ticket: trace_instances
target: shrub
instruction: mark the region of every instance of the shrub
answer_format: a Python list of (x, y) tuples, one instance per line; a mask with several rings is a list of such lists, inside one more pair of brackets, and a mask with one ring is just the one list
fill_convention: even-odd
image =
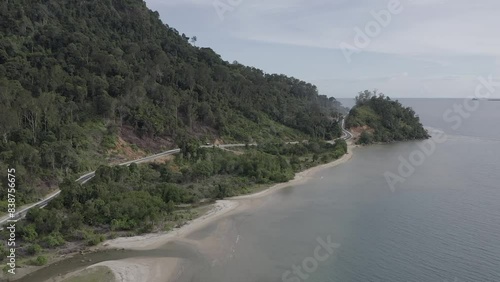
[(168, 200), (167, 207), (167, 212), (168, 214), (172, 214), (172, 213), (175, 209), (175, 204), (171, 199), (169, 202)]
[(65, 241), (61, 234), (57, 232), (53, 232), (45, 238), (44, 243), (50, 248), (52, 248), (60, 246), (64, 244), (65, 242)]
[(102, 235), (95, 234), (91, 236), (89, 236), (86, 240), (86, 244), (89, 246), (94, 246), (104, 241), (104, 236)]
[(46, 264), (48, 260), (45, 256), (41, 255), (42, 256), (38, 256), (34, 261), (33, 259), (32, 264), (39, 266), (42, 266)]
[(36, 228), (34, 224), (30, 224), (26, 226), (25, 226), (20, 230), (23, 241), (24, 240), (28, 242), (33, 242), (37, 239), (38, 235), (37, 231), (36, 233)]
[(363, 131), (358, 141), (359, 144), (369, 144), (373, 143), (373, 138), (372, 134), (366, 131)]
[(41, 246), (37, 244), (32, 244), (27, 247), (27, 253), (30, 255), (34, 255), (40, 253), (42, 250)]
[(9, 255), (9, 251), (4, 245), (0, 245), (0, 257), (3, 259), (7, 256)]
[(94, 246), (102, 242), (105, 238), (104, 236), (100, 234), (96, 234), (92, 232), (85, 232), (84, 234), (84, 238), (87, 245), (90, 246)]

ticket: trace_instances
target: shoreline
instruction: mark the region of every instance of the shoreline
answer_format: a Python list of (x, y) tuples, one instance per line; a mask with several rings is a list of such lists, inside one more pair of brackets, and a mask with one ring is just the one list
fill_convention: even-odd
[[(241, 211), (247, 209), (251, 209), (253, 200), (261, 199), (282, 189), (290, 186), (303, 184), (313, 176), (322, 170), (335, 167), (348, 161), (352, 158), (354, 149), (360, 146), (350, 141), (348, 144), (348, 152), (340, 158), (331, 162), (306, 169), (306, 170), (296, 173), (293, 179), (286, 182), (275, 184), (261, 191), (250, 194), (232, 197), (221, 200), (217, 200), (209, 211), (199, 217), (192, 220), (181, 227), (169, 231), (157, 233), (152, 233), (130, 237), (123, 237), (107, 240), (94, 247), (89, 248), (89, 252), (95, 252), (109, 250), (153, 250), (173, 241), (183, 241), (192, 233), (203, 228), (221, 218)], [(142, 281), (148, 282), (149, 281), (153, 282), (160, 278), (164, 281), (171, 281), (181, 274), (183, 263), (183, 259), (179, 258), (146, 258), (135, 257), (126, 259), (107, 261), (94, 264), (67, 274), (61, 277), (50, 279), (46, 281), (62, 281), (68, 278), (75, 277), (98, 268), (105, 268), (112, 272), (116, 282), (135, 282), (140, 276)]]
[[(299, 185), (304, 183), (317, 173), (325, 169), (332, 168), (344, 163), (348, 161), (352, 158), (354, 149), (360, 147), (349, 142), (348, 145), (348, 152), (340, 158), (334, 161), (307, 169), (301, 172), (296, 173), (294, 179), (286, 182), (276, 184), (262, 191), (251, 194), (233, 197), (217, 201), (209, 212), (189, 222), (185, 225), (177, 229), (161, 233), (155, 233), (131, 237), (124, 237), (108, 240), (95, 248), (106, 249), (153, 250), (175, 240), (182, 241), (190, 234), (208, 225), (221, 218), (252, 207), (251, 200), (261, 199), (282, 189), (294, 185)], [(106, 264), (117, 277), (116, 281), (125, 282), (134, 281), (133, 279), (137, 277), (137, 273), (144, 273), (149, 269), (145, 269), (143, 263), (145, 258), (130, 258), (125, 260), (112, 261)], [(173, 259), (168, 263), (163, 265), (161, 269), (161, 277), (167, 281), (172, 281), (173, 278), (179, 275), (182, 270), (182, 259)], [(129, 264), (134, 264), (137, 271), (133, 273), (124, 270)], [(156, 281), (150, 274), (144, 281)], [(148, 260), (154, 265), (157, 265), (157, 258)], [(89, 268), (96, 266), (92, 264)]]
[(348, 144), (348, 153), (338, 159), (331, 162), (313, 167), (300, 172), (296, 173), (294, 179), (281, 183), (275, 184), (261, 191), (251, 194), (232, 197), (221, 200), (217, 200), (210, 211), (199, 217), (190, 221), (181, 227), (170, 231), (158, 233), (153, 233), (130, 237), (122, 237), (104, 241), (99, 245), (94, 248), (104, 249), (102, 250), (111, 249), (146, 250), (155, 249), (174, 240), (182, 239), (193, 232), (202, 228), (223, 216), (231, 212), (237, 211), (244, 207), (242, 202), (248, 200), (260, 199), (281, 189), (294, 185), (299, 185), (304, 183), (313, 175), (325, 169), (334, 167), (344, 163), (351, 159), (353, 155), (353, 149), (359, 146)]

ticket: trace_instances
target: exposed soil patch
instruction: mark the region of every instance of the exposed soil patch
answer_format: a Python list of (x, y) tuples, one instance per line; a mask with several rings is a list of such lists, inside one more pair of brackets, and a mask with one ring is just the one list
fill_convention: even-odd
[(349, 130), (353, 136), (353, 138), (355, 141), (359, 139), (360, 135), (365, 131), (366, 131), (373, 134), (375, 131), (375, 130), (366, 125), (359, 127), (354, 127), (349, 129)]
[(150, 137), (146, 136), (140, 137), (135, 133), (132, 127), (128, 126), (123, 126), (120, 131), (120, 137), (127, 143), (136, 145), (140, 149), (146, 152), (151, 153), (157, 153), (171, 149), (176, 147), (174, 140), (170, 138)]
[(138, 159), (143, 157), (147, 155), (143, 150), (136, 146), (132, 145), (128, 143), (120, 137), (118, 137), (115, 148), (111, 149), (108, 153), (110, 157), (109, 157), (108, 161), (112, 164), (118, 164), (130, 160)]

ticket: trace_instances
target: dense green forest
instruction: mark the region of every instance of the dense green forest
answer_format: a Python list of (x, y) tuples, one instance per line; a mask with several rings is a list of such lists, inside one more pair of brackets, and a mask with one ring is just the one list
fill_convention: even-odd
[(369, 144), (375, 142), (387, 142), (420, 139), (426, 139), (430, 137), (424, 128), (414, 110), (408, 107), (404, 107), (400, 102), (394, 101), (382, 94), (378, 94), (377, 91), (370, 91), (366, 90), (360, 93), (356, 98), (356, 105), (351, 109), (346, 122), (346, 127), (351, 129), (362, 128), (362, 132), (357, 142), (361, 144)]
[[(265, 73), (259, 69), (225, 61), (211, 49), (192, 46), (188, 37), (160, 21), (158, 12), (149, 11), (142, 0), (89, 0), (85, 1), (63, 0), (0, 0), (0, 172), (15, 166), (18, 180), (18, 205), (36, 200), (58, 185), (65, 178), (74, 178), (75, 174), (95, 169), (100, 165), (108, 163), (107, 152), (115, 146), (119, 137), (130, 143), (139, 139), (163, 140), (166, 148), (173, 147), (190, 137), (200, 141), (220, 139), (226, 141), (258, 142), (273, 140), (333, 139), (341, 134), (338, 122), (340, 104), (334, 99), (319, 94), (315, 86), (300, 80), (282, 75)], [(5, 182), (3, 178), (0, 198), (5, 200)]]
[[(68, 180), (61, 184), (61, 194), (44, 209), (31, 209), (25, 220), (18, 222), (17, 228), (18, 240), (22, 241), (18, 255), (39, 255), (46, 249), (64, 248), (68, 241), (94, 245), (105, 239), (116, 236), (166, 230), (181, 225), (196, 215), (187, 208), (195, 206), (208, 199), (221, 199), (226, 197), (249, 193), (262, 186), (291, 180), (296, 172), (339, 158), (347, 152), (347, 144), (343, 139), (339, 139), (333, 144), (322, 141), (310, 141), (297, 144), (267, 143), (257, 146), (246, 146), (234, 152), (217, 148), (193, 148), (184, 151), (166, 163), (123, 166), (101, 166), (96, 172), (96, 177), (84, 185)], [(8, 231), (4, 230), (0, 237), (5, 238), (9, 236)], [(1, 259), (4, 259), (6, 250), (0, 248)], [(36, 260), (31, 264), (39, 264)]]

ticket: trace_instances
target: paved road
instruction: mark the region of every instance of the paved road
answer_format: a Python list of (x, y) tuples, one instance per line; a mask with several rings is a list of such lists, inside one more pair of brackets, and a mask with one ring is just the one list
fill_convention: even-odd
[[(24, 206), (18, 209), (13, 218), (9, 218), (9, 215), (6, 215), (0, 218), (0, 225), (4, 224), (10, 219), (14, 220), (18, 220), (22, 218), (26, 215), (29, 210), (36, 207), (41, 208), (45, 207), (47, 204), (61, 193), (61, 191), (57, 190), (38, 202)], [(139, 164), (142, 163), (150, 162), (162, 157), (175, 154), (180, 152), (180, 149), (173, 149), (153, 155), (139, 159), (122, 163), (118, 165), (129, 165), (133, 163)], [(84, 184), (91, 180), (95, 175), (95, 171), (84, 174), (75, 181), (81, 184)], [(343, 135), (341, 138), (348, 140), (352, 138), (352, 134), (344, 129), (344, 123), (342, 120)], [(224, 148), (239, 147), (243, 147), (247, 144), (227, 144), (225, 145), (219, 145), (218, 147)], [(208, 148), (213, 147), (213, 145), (205, 145), (200, 147)], [(296, 144), (300, 142), (289, 142), (289, 144)], [(248, 144), (254, 146), (258, 144)]]

